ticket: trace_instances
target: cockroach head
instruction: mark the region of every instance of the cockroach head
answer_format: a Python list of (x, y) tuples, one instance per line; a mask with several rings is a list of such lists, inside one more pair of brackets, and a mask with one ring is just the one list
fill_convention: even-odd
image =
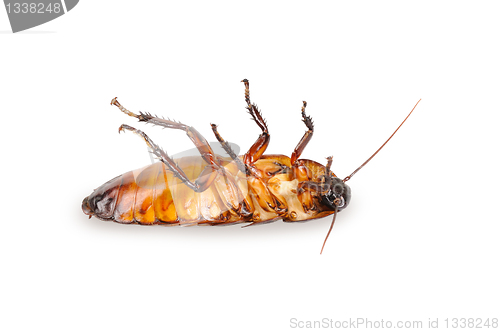
[(343, 180), (336, 177), (329, 177), (328, 181), (329, 183), (329, 189), (325, 194), (321, 196), (322, 203), (333, 209), (333, 210), (337, 207), (338, 211), (345, 209), (348, 205), (350, 201), (351, 197), (351, 191), (350, 187), (343, 182)]
[(337, 213), (347, 207), (350, 201), (351, 196), (351, 192), (350, 187), (346, 185), (344, 181), (334, 176), (330, 173), (329, 169), (331, 165), (331, 158), (329, 158), (329, 162), (326, 168), (327, 170), (327, 176), (323, 188), (328, 190), (321, 195), (322, 203), (331, 208), (334, 212), (332, 222), (322, 247), (321, 254), (324, 248), (324, 247), (332, 229), (336, 219)]

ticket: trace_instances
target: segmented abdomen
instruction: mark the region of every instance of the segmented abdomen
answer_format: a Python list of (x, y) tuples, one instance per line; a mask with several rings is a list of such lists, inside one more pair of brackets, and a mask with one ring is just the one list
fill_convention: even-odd
[[(128, 172), (109, 181), (97, 189), (82, 202), (85, 213), (106, 220), (112, 220), (121, 223), (184, 225), (206, 224), (210, 225), (243, 222), (253, 222), (257, 223), (276, 220), (281, 218), (286, 221), (298, 221), (319, 218), (332, 211), (323, 211), (310, 197), (297, 195), (298, 180), (292, 179), (289, 157), (273, 154), (272, 156), (263, 156), (255, 164), (265, 178), (258, 179), (247, 175), (238, 170), (237, 164), (233, 162), (225, 162), (223, 175), (220, 174), (208, 189), (199, 194), (185, 185), (162, 163), (156, 163), (135, 171)], [(193, 183), (207, 164), (201, 157), (185, 157), (175, 161)], [(307, 160), (307, 168), (314, 170), (314, 177), (320, 176), (324, 166)]]
[[(241, 193), (247, 193), (245, 178), (237, 179), (238, 170), (235, 164), (227, 163), (225, 169), (226, 177), (219, 176), (211, 187), (203, 192), (197, 193), (185, 185), (169, 171), (163, 163), (156, 163), (139, 170), (128, 172), (109, 181), (97, 189), (88, 197), (84, 201), (84, 211), (86, 203), (90, 209), (91, 214), (105, 220), (113, 220), (120, 223), (161, 224), (199, 224), (204, 223), (211, 224), (232, 223), (240, 221), (245, 221), (244, 216), (248, 216), (250, 212), (244, 202), (244, 198)], [(207, 164), (200, 157), (185, 157), (175, 161), (186, 174), (190, 180), (194, 181)], [(239, 189), (234, 188), (235, 184)]]

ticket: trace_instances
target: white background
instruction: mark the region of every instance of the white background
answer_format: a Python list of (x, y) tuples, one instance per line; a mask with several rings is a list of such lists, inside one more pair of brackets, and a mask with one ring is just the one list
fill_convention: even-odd
[[(0, 329), (4, 331), (227, 331), (292, 331), (290, 320), (344, 320), (362, 318), (378, 321), (419, 320), (438, 319), (442, 328), (446, 318), (499, 318), (499, 273), (498, 160), (500, 92), (499, 4), (493, 1), (358, 1), (276, 2), (239, 1), (130, 2), (118, 1), (81, 1), (71, 12), (49, 23), (12, 35), (6, 13), (0, 9), (0, 90), (2, 171), (0, 309)], [(296, 224), (277, 223), (242, 229), (238, 226), (177, 228), (129, 226), (87, 218), (81, 211), (81, 200), (108, 179), (150, 163), (143, 141), (130, 133), (119, 135), (117, 129), (122, 122), (140, 127), (171, 154), (193, 146), (183, 133), (142, 125), (108, 104), (115, 95), (129, 110), (153, 112), (193, 125), (211, 141), (210, 122), (218, 124), (222, 136), (247, 150), (260, 132), (244, 110), (243, 77), (251, 81), (251, 96), (267, 118), (272, 138), (268, 153), (290, 154), (306, 128), (299, 119), (302, 100), (309, 102), (307, 110), (316, 123), (314, 136), (302, 157), (323, 162), (328, 155), (334, 155), (332, 171), (344, 178), (372, 154), (395, 129), (419, 99), (423, 99), (412, 116), (379, 155), (349, 182), (353, 195), (350, 207), (340, 214), (323, 254), (318, 255), (331, 218)]]

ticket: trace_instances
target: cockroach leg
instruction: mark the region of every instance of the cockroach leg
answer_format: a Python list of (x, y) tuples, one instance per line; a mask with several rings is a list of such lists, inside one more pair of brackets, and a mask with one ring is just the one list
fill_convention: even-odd
[(290, 161), (292, 165), (294, 165), (296, 161), (297, 161), (310, 140), (311, 140), (313, 134), (314, 128), (313, 122), (311, 117), (306, 115), (305, 110), (307, 103), (306, 101), (303, 101), (303, 104), (301, 112), (302, 114), (302, 120), (308, 129), (303, 136), (294, 150), (292, 154), (291, 159)]
[(263, 155), (269, 144), (270, 139), (270, 135), (268, 133), (264, 132), (258, 138), (245, 155), (244, 158), (244, 163), (247, 165), (251, 165), (254, 163)]
[(241, 81), (244, 83), (245, 87), (245, 101), (247, 104), (247, 109), (248, 111), (251, 115), (253, 119), (261, 129), (263, 132), (268, 133), (268, 130), (267, 125), (256, 105), (250, 101), (249, 86), (249, 80), (245, 79)]
[(137, 118), (139, 121), (172, 129), (177, 129), (185, 131), (187, 135), (195, 145), (203, 158), (214, 169), (218, 169), (222, 166), (216, 160), (215, 154), (206, 139), (194, 128), (181, 123), (161, 118), (155, 117), (148, 113), (144, 113), (140, 112), (138, 115), (128, 110), (119, 103), (115, 97), (110, 104), (117, 106), (120, 110), (126, 114)]
[(325, 167), (325, 182), (329, 185), (331, 182), (332, 177), (337, 177), (331, 170), (333, 156), (330, 156), (326, 158), (327, 160), (327, 164)]
[(217, 127), (217, 125), (213, 124), (211, 124), (212, 130), (213, 131), (216, 138), (218, 140), (222, 147), (231, 158), (235, 161), (237, 165), (239, 170), (243, 173), (246, 173), (246, 168), (242, 161), (241, 161), (231, 147), (228, 142), (223, 139), (218, 132)]
[(124, 124), (119, 127), (119, 132), (126, 130), (131, 131), (144, 139), (149, 148), (151, 148), (153, 154), (171, 170), (175, 176), (181, 180), (184, 184), (196, 192), (204, 192), (213, 182), (218, 174), (219, 167), (216, 165), (207, 165), (204, 169), (195, 181), (195, 182), (190, 181), (189, 179), (182, 169), (170, 158), (166, 152), (157, 145), (143, 132), (130, 126)]
[(298, 192), (300, 193), (304, 191), (309, 191), (322, 195), (326, 194), (330, 188), (330, 185), (323, 183), (311, 181), (304, 181), (299, 183), (298, 188)]
[(117, 97), (116, 97), (112, 99), (111, 104), (117, 106), (121, 111), (127, 115), (134, 117), (139, 118), (139, 115), (136, 114), (126, 109), (117, 101)]
[[(330, 156), (326, 158), (327, 160), (327, 164), (325, 168), (326, 168), (326, 175), (329, 175), (331, 171), (332, 160), (333, 158), (334, 157)], [(334, 174), (332, 175), (335, 177), (337, 177)]]
[(270, 138), (267, 125), (256, 105), (251, 103), (250, 99), (249, 86), (249, 81), (246, 79), (242, 80), (245, 86), (245, 100), (247, 104), (247, 109), (253, 119), (261, 129), (262, 133), (256, 141), (244, 156), (244, 163), (247, 165), (251, 165), (261, 157), (267, 148), (269, 144)]
[(305, 211), (315, 210), (315, 206), (313, 202), (313, 196), (318, 197), (324, 195), (328, 192), (330, 188), (330, 184), (326, 183), (310, 181), (304, 181), (299, 183), (297, 192), (297, 196), (303, 207)]

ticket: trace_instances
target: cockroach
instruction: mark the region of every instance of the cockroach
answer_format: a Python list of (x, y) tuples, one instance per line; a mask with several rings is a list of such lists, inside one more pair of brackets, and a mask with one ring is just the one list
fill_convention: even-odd
[(333, 214), (333, 219), (322, 247), (322, 252), (336, 219), (337, 214), (348, 206), (351, 199), (351, 188), (345, 184), (382, 149), (410, 116), (420, 100), (395, 131), (375, 153), (343, 180), (331, 172), (332, 158), (328, 156), (326, 166), (311, 160), (299, 158), (312, 137), (314, 129), (312, 118), (305, 113), (307, 102), (303, 102), (301, 116), (307, 130), (289, 157), (284, 155), (264, 155), (270, 140), (269, 130), (260, 110), (250, 100), (249, 81), (244, 78), (246, 109), (262, 132), (246, 154), (238, 157), (218, 132), (216, 125), (211, 124), (214, 135), (228, 156), (217, 155), (202, 135), (195, 129), (187, 125), (141, 112), (137, 115), (123, 107), (115, 97), (110, 104), (118, 107), (124, 113), (148, 124), (185, 131), (202, 157), (191, 156), (173, 159), (143, 132), (125, 124), (119, 126), (119, 132), (130, 131), (138, 135), (145, 141), (151, 152), (160, 162), (121, 175), (105, 183), (82, 201), (83, 212), (87, 215), (124, 224), (158, 225), (223, 225), (249, 222), (247, 226), (272, 222), (281, 219), (286, 222), (299, 222), (322, 218)]

